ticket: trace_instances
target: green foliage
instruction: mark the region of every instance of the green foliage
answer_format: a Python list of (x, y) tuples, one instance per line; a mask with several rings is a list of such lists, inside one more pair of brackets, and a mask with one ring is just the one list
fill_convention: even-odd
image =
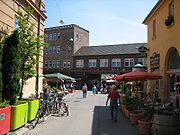
[(126, 82), (125, 82), (121, 84), (120, 85), (121, 92), (127, 95), (130, 95), (131, 85), (130, 83)]
[(0, 33), (0, 103), (2, 103), (2, 71), (1, 73), (2, 65), (1, 63), (2, 59), (2, 54), (3, 50), (2, 50), (4, 45), (4, 41), (7, 35), (7, 30), (3, 30), (3, 28), (1, 28)]
[(36, 72), (35, 65), (39, 63), (39, 59), (38, 58), (40, 55), (42, 51), (41, 48), (47, 46), (47, 45), (44, 41), (44, 35), (37, 35), (37, 33), (35, 33), (35, 25), (32, 21), (32, 17), (31, 16), (33, 13), (33, 11), (29, 9), (31, 8), (25, 8), (26, 14), (23, 14), (23, 13), (19, 11), (17, 12), (18, 16), (16, 17), (18, 21), (17, 20), (18, 27), (19, 25), (18, 29), (20, 41), (21, 59), (21, 96), (22, 94), (23, 87), (27, 80), (30, 78), (34, 77), (36, 74)]
[(9, 105), (9, 101), (3, 101), (5, 102), (0, 102), (0, 108), (8, 107)]
[(58, 92), (58, 88), (54, 87), (53, 86), (50, 90), (51, 92), (56, 93)]
[(129, 111), (139, 110), (137, 109), (139, 109), (140, 101), (137, 97), (125, 96), (124, 99), (124, 103)]
[(2, 95), (3, 101), (5, 100), (10, 101), (10, 104), (14, 104), (16, 101), (18, 94), (19, 96), (20, 88), (20, 65), (21, 59), (20, 50), (19, 45), (20, 47), (19, 40), (19, 36), (17, 31), (14, 31), (9, 37), (5, 39), (5, 44), (3, 48), (2, 68), (2, 76), (3, 86)]
[(143, 107), (143, 112), (141, 116), (141, 119), (146, 120), (150, 120), (148, 121), (152, 120), (152, 118), (154, 114), (154, 109), (151, 105), (145, 104)]

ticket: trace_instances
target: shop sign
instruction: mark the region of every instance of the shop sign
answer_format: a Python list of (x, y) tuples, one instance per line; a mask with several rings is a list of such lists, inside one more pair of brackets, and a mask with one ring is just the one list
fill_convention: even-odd
[(153, 54), (150, 58), (150, 67), (152, 71), (153, 69), (153, 71), (157, 69), (159, 69), (160, 53), (159, 55), (159, 53), (157, 54), (158, 53), (153, 53)]
[(148, 49), (144, 46), (142, 46), (138, 48), (138, 51), (141, 53), (145, 53), (147, 50)]

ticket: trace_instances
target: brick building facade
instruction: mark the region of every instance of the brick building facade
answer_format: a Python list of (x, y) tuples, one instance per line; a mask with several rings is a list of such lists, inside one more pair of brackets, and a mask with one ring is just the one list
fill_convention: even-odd
[(56, 27), (47, 28), (45, 29), (46, 39), (45, 38), (46, 42), (50, 45), (46, 48), (45, 47), (44, 56), (44, 73), (62, 72), (62, 73), (70, 71), (73, 67), (73, 54), (83, 46), (88, 46), (89, 44), (89, 31), (86, 30), (76, 25), (72, 24), (73, 25), (68, 25)]
[(102, 78), (101, 79), (102, 74), (119, 74), (131, 71), (133, 66), (139, 63), (146, 67), (147, 67), (147, 60), (146, 56), (140, 55), (138, 48), (142, 46), (147, 46), (146, 43), (122, 44), (113, 45), (93, 46), (89, 46), (89, 32), (86, 30), (76, 25), (72, 24), (73, 25), (68, 25), (56, 27), (48, 28), (45, 29), (45, 33), (47, 36), (46, 41), (49, 45), (44, 52), (44, 74), (49, 73), (55, 73), (59, 72), (64, 74), (69, 75), (77, 79), (77, 82), (80, 87), (84, 82), (90, 84), (95, 83), (99, 84)]

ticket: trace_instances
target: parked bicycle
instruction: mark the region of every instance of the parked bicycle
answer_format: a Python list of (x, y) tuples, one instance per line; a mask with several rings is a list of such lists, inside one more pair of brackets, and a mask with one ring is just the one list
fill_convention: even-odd
[(41, 93), (39, 98), (40, 102), (39, 108), (37, 112), (34, 120), (29, 124), (28, 128), (33, 129), (35, 128), (39, 121), (44, 121), (46, 117), (47, 118), (49, 115), (58, 116), (68, 116), (69, 114), (68, 106), (65, 100), (65, 96), (62, 92), (61, 94), (57, 93), (48, 93), (50, 94), (45, 93)]

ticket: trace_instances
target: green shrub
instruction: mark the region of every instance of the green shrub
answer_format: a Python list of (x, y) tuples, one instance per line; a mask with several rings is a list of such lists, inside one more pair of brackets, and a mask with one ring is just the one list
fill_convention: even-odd
[(8, 107), (9, 105), (9, 101), (5, 101), (0, 103), (0, 108)]
[(129, 111), (139, 110), (137, 109), (139, 109), (140, 101), (138, 98), (138, 97), (125, 96), (124, 99), (124, 103)]
[(19, 97), (20, 87), (20, 64), (21, 56), (20, 58), (19, 40), (19, 36), (17, 31), (14, 31), (9, 37), (5, 39), (5, 44), (3, 48), (2, 68), (2, 78), (3, 84), (2, 95), (3, 101), (5, 100), (10, 101), (10, 104), (14, 104), (16, 102), (18, 95)]

